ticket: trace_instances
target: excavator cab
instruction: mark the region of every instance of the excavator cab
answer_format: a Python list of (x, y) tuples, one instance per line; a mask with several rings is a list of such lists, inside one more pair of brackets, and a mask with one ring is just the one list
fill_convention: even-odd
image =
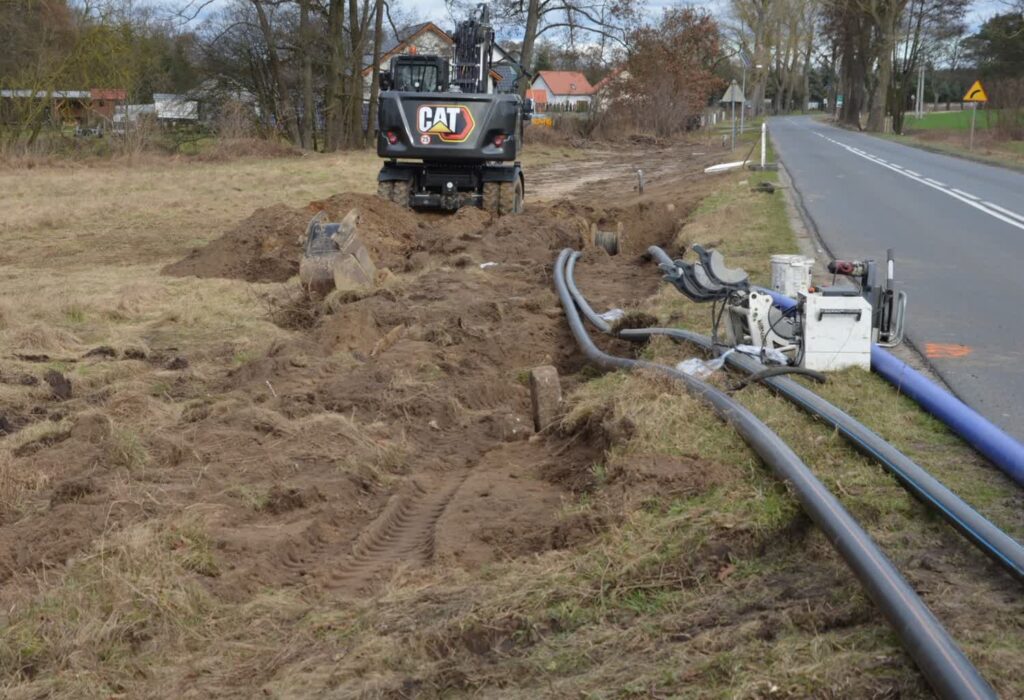
[(448, 91), (450, 70), (448, 61), (441, 57), (430, 55), (421, 56), (413, 55), (403, 55), (392, 59), (389, 71), (382, 75), (381, 89), (385, 91), (392, 90), (402, 92), (424, 92), (429, 93), (444, 92)]

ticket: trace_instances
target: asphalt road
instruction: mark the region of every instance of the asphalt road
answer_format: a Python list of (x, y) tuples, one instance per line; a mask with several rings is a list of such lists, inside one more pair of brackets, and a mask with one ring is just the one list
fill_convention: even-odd
[(909, 295), (907, 335), (960, 398), (1018, 439), (1024, 440), (1024, 239), (1024, 174), (909, 147), (878, 138), (832, 127), (806, 117), (777, 117), (768, 121), (771, 140), (824, 244), (840, 258), (874, 258), (884, 264), (886, 248), (895, 248), (896, 280)]

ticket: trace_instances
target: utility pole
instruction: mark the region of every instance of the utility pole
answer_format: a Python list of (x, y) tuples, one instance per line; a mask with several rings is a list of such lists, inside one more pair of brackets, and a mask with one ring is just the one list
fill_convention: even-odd
[(921, 68), (918, 72), (918, 96), (916, 96), (914, 105), (915, 109), (914, 112), (918, 113), (918, 119), (925, 119), (925, 66), (923, 62)]
[(736, 82), (733, 78), (730, 88), (731, 120), (731, 149), (735, 150), (736, 131), (735, 108), (736, 103), (735, 100), (734, 89), (736, 86)]
[[(743, 63), (742, 80), (742, 85), (741, 89), (743, 102), (741, 104), (740, 133), (745, 133), (745, 122), (746, 100), (746, 91), (745, 93), (747, 69), (750, 67), (745, 57), (741, 59)], [(755, 64), (753, 67), (757, 70), (762, 69), (762, 64)]]
[(744, 100), (741, 106), (740, 130), (741, 136), (745, 131), (745, 114), (746, 98), (745, 94), (746, 76), (748, 65), (745, 57), (744, 59), (743, 57), (742, 84), (741, 90), (743, 99)]

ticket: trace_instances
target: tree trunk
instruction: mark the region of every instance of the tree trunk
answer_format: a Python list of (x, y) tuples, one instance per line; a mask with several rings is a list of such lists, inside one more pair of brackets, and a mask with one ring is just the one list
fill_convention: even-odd
[(381, 58), (381, 48), (383, 37), (382, 23), (383, 25), (384, 0), (376, 0), (374, 27), (373, 52), (372, 59), (372, 73), (370, 97), (368, 126), (364, 140), (367, 146), (373, 145), (376, 135), (378, 106), (380, 87), (380, 74), (379, 65)]
[[(531, 67), (539, 20), (540, 8), (540, 0), (529, 0), (526, 23), (523, 42), (521, 52), (520, 61), (525, 70), (530, 71)], [(526, 91), (530, 86), (530, 80), (524, 79), (518, 87), (520, 96), (524, 96)]]
[(343, 62), (342, 50), (344, 21), (343, 0), (330, 0), (328, 10), (328, 21), (327, 38), (329, 49), (329, 56), (325, 90), (325, 151), (337, 151), (341, 145), (341, 129), (342, 107), (340, 94)]
[(364, 0), (361, 15), (359, 0), (349, 0), (349, 29), (350, 43), (347, 57), (349, 67), (344, 98), (346, 104), (343, 143), (347, 148), (357, 148), (362, 146), (364, 137), (363, 124), (364, 83), (362, 73), (362, 67), (368, 31), (370, 0)]
[(311, 48), (312, 38), (309, 26), (309, 8), (310, 0), (300, 0), (299, 51), (300, 49), (302, 67), (301, 82), (303, 110), (301, 125), (301, 135), (302, 147), (307, 150), (314, 149), (314, 120), (313, 77)]
[(882, 46), (878, 61), (879, 65), (867, 123), (867, 130), (873, 132), (882, 132), (884, 128), (884, 119), (887, 112), (888, 99), (892, 70), (892, 59), (891, 34), (886, 30), (886, 35), (881, 38)]
[(289, 93), (287, 84), (284, 78), (271, 27), (265, 11), (260, 0), (251, 0), (256, 10), (261, 30), (267, 46), (268, 62), (277, 93), (276, 103), (279, 107), (275, 111), (278, 117), (283, 123), (291, 141), (296, 144), (301, 144), (295, 112)]
[(867, 131), (880, 132), (884, 130), (885, 117), (889, 110), (895, 46), (896, 41), (897, 25), (907, 4), (907, 0), (889, 0), (875, 5), (876, 9), (871, 15), (874, 20), (878, 38), (877, 43), (878, 68), (876, 81), (873, 92), (867, 126)]

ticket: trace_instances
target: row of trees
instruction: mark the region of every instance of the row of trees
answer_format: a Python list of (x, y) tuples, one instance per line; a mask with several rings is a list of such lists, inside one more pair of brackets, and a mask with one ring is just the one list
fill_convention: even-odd
[(747, 66), (752, 87), (749, 93), (756, 111), (766, 110), (765, 98), (770, 97), (770, 108), (775, 111), (802, 109), (808, 100), (827, 100), (830, 106), (842, 102), (837, 116), (847, 124), (882, 132), (889, 117), (894, 131), (902, 131), (906, 111), (912, 107), (921, 68), (927, 70), (926, 93), (934, 102), (959, 100), (965, 89), (978, 75), (995, 77), (991, 87), (997, 98), (1011, 93), (1011, 76), (1019, 77), (1024, 70), (1024, 30), (1020, 0), (1008, 12), (991, 18), (972, 36), (966, 20), (973, 0), (730, 0), (728, 31), (737, 52), (733, 68), (734, 74)]
[[(972, 0), (730, 0), (724, 19), (679, 6), (652, 17), (643, 0), (492, 0), (491, 12), (504, 43), (531, 69), (582, 70), (593, 82), (615, 69), (622, 71), (605, 105), (630, 106), (636, 124), (665, 133), (692, 123), (692, 116), (714, 100), (728, 81), (745, 75), (754, 111), (803, 109), (810, 100), (842, 101), (839, 118), (858, 126), (865, 113), (867, 129), (880, 130), (888, 116), (899, 131), (922, 65), (929, 68), (931, 95), (937, 101), (963, 90), (964, 66), (977, 65), (983, 73), (1006, 81), (1020, 73), (1024, 51), (1024, 15), (1016, 8), (990, 20), (971, 37), (964, 21)], [(264, 123), (301, 147), (331, 150), (361, 146), (370, 139), (379, 84), (374, 70), (367, 87), (362, 71), (417, 20), (412, 9), (396, 0), (206, 0), (182, 0), (170, 11), (128, 0), (4, 0), (0, 14), (0, 87), (36, 91), (109, 87), (127, 89), (133, 102), (147, 102), (153, 92), (200, 93), (206, 107), (240, 99), (254, 104)], [(45, 101), (29, 101), (21, 121), (37, 131)], [(475, 12), (475, 0), (448, 0), (452, 18)], [(998, 96), (1002, 83), (992, 85)]]

